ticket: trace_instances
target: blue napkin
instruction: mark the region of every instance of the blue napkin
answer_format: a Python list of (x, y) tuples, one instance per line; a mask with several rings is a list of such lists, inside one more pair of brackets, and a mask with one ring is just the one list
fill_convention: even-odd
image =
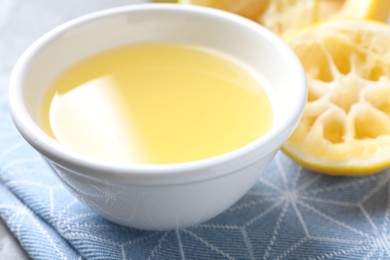
[(40, 157), (20, 136), (15, 129), (9, 116), (6, 100), (1, 100), (0, 105), (0, 216), (28, 254), (32, 259), (306, 259), (390, 259), (390, 228), (389, 171), (366, 177), (355, 178), (329, 177), (304, 170), (280, 153), (276, 157), (249, 193), (230, 209), (206, 223), (183, 229), (164, 232), (150, 232), (137, 230), (114, 224), (104, 219), (79, 202), (63, 187)]

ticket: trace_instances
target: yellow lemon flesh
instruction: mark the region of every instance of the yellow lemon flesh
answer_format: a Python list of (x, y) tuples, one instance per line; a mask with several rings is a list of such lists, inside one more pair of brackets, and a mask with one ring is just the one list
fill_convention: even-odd
[(179, 0), (180, 3), (184, 3), (193, 4), (211, 7), (231, 12), (243, 16), (261, 24), (278, 34), (282, 36), (289, 34), (299, 28), (312, 24), (317, 18), (317, 11), (318, 9), (317, 4), (319, 0), (239, 0)]
[(387, 21), (388, 16), (390, 8), (390, 0), (319, 0), (319, 20), (321, 21), (329, 19), (338, 18), (346, 18), (369, 19), (381, 21)]
[(390, 9), (390, 0), (239, 0), (179, 0), (179, 3), (193, 4), (211, 7), (235, 13), (250, 19), (263, 25), (283, 37), (290, 34), (295, 31), (306, 26), (329, 19), (344, 18), (370, 19), (386, 21), (388, 13)]
[(309, 90), (308, 100), (304, 114), (296, 130), (282, 148), (284, 152), (293, 159), (307, 168), (320, 172), (333, 175), (362, 175), (374, 173), (390, 166), (390, 26), (381, 23), (358, 20), (338, 20), (319, 24), (303, 30), (288, 40), (288, 43), (300, 59), (307, 75)]

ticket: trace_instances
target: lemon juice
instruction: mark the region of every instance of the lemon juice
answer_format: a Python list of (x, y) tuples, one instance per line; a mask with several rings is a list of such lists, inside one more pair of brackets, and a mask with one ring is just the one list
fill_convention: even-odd
[(104, 160), (124, 163), (165, 164), (186, 162), (208, 158), (226, 153), (250, 143), (268, 131), (273, 126), (273, 114), (271, 102), (260, 79), (246, 67), (227, 55), (201, 47), (187, 45), (166, 43), (152, 43), (125, 46), (100, 53), (85, 59), (73, 65), (54, 81), (43, 101), (41, 116), (42, 129), (63, 145), (78, 152)]

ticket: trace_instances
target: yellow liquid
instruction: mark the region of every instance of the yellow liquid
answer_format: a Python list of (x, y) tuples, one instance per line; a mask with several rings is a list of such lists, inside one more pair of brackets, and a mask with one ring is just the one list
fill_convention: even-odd
[(186, 162), (203, 159), (223, 154), (252, 142), (270, 129), (273, 123), (273, 114), (270, 100), (259, 81), (243, 66), (230, 57), (210, 50), (187, 45), (154, 43), (128, 46), (110, 50), (88, 58), (72, 66), (55, 80), (43, 103), (41, 117), (42, 128), (54, 138), (64, 145), (78, 152), (105, 160), (127, 163), (162, 164)]

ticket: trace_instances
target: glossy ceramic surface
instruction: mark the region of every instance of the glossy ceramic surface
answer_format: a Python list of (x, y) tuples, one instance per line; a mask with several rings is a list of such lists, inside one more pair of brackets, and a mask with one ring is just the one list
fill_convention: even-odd
[[(303, 70), (300, 63), (290, 49), (276, 36), (257, 24), (235, 15), (207, 8), (165, 4), (145, 4), (114, 9), (92, 14), (69, 22), (51, 31), (36, 42), (26, 51), (17, 64), (11, 76), (9, 92), (9, 100), (12, 117), (17, 128), (29, 144), (42, 154), (57, 175), (63, 182), (80, 200), (111, 221), (132, 227), (150, 230), (165, 230), (187, 226), (208, 220), (225, 210), (241, 198), (254, 184), (280, 147), (294, 129), (302, 113), (306, 99), (306, 85)], [(178, 164), (160, 165), (140, 165), (118, 164), (99, 161), (67, 149), (44, 133), (38, 126), (38, 118), (41, 100), (51, 81), (71, 64), (100, 51), (127, 44), (152, 41), (188, 43), (215, 49), (226, 53), (244, 62), (267, 79), (271, 86), (268, 90), (274, 107), (275, 125), (268, 133), (250, 144), (227, 154), (199, 161)]]

